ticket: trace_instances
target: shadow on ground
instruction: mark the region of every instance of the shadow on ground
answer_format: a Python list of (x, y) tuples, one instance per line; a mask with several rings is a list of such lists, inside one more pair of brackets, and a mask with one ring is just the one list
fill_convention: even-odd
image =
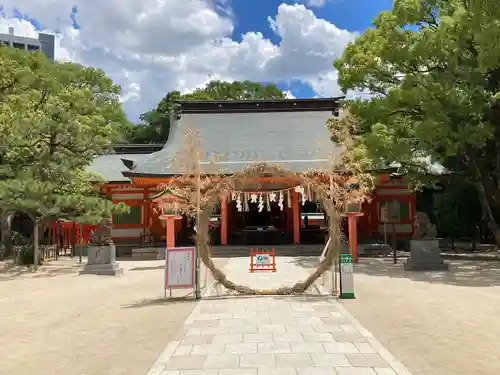
[(164, 265), (160, 265), (158, 266), (151, 266), (139, 267), (135, 267), (128, 270), (130, 271), (147, 271), (151, 270), (164, 269), (165, 267)]
[[(360, 258), (359, 263), (355, 264), (355, 273), (373, 276), (379, 276), (395, 278), (403, 278), (416, 281), (434, 283), (439, 283), (460, 286), (474, 287), (495, 286), (500, 286), (500, 262), (465, 260), (445, 260), (449, 265), (449, 271), (405, 271), (403, 268), (404, 258), (399, 258), (397, 264), (392, 264), (392, 259), (384, 258)], [(296, 264), (308, 269), (315, 268), (319, 262), (318, 257), (300, 257), (295, 259)]]
[(163, 299), (165, 298), (145, 299), (139, 300), (122, 306), (123, 309), (131, 309), (147, 307), (151, 306), (166, 305), (178, 304), (183, 303), (194, 303), (198, 302), (193, 298), (192, 293), (187, 295), (183, 297), (178, 297)]
[(68, 274), (77, 274), (82, 267), (81, 265), (76, 264), (63, 261), (49, 261), (40, 266), (36, 270), (31, 266), (19, 266), (15, 265), (11, 262), (0, 262), (0, 282), (12, 280), (18, 278), (26, 277), (33, 278), (56, 277), (56, 276)]

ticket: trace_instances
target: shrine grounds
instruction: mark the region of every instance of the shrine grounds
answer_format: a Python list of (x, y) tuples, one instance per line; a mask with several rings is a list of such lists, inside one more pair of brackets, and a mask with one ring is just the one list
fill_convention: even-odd
[[(174, 339), (177, 332), (196, 305), (192, 300), (163, 303), (163, 271), (164, 261), (119, 261), (124, 270), (124, 275), (119, 277), (87, 275), (78, 276), (79, 265), (67, 258), (43, 265), (35, 274), (22, 269), (3, 269), (0, 262), (0, 374), (103, 375), (146, 374), (158, 355), (162, 352), (167, 342)], [(187, 292), (175, 291), (173, 297), (180, 297)]]
[[(66, 259), (49, 263), (34, 273), (12, 269), (0, 269), (0, 375), (40, 373), (59, 375), (98, 375), (147, 374), (150, 367), (169, 341), (178, 339), (185, 320), (196, 305), (193, 301), (174, 300), (168, 303), (163, 302), (163, 261), (120, 261), (125, 273), (120, 277), (78, 276), (79, 266), (73, 261)], [(393, 266), (390, 260), (370, 259), (363, 258), (356, 267), (355, 282), (356, 299), (340, 301), (385, 347), (415, 375), (452, 375), (470, 374), (495, 375), (500, 374), (500, 359), (497, 348), (500, 335), (500, 262), (452, 261), (450, 273), (429, 273), (403, 272), (401, 264)], [(318, 262), (316, 258), (298, 258), (294, 261), (308, 270)], [(217, 264), (224, 270), (224, 263), (233, 261), (216, 259)], [(325, 277), (325, 288), (329, 289), (330, 276)], [(212, 280), (207, 276), (207, 288), (212, 287)], [(184, 293), (177, 291), (174, 296), (179, 297)]]
[[(377, 259), (361, 258), (360, 263), (355, 266), (355, 300), (341, 300), (342, 305), (415, 375), (464, 375), (469, 374), (496, 375), (500, 374), (500, 358), (499, 354), (500, 320), (497, 315), (500, 310), (500, 261), (470, 261), (456, 260), (450, 261), (450, 272), (410, 272), (402, 270), (402, 264), (393, 265), (391, 259)], [(317, 258), (302, 258), (298, 262), (306, 268), (312, 268), (317, 264)], [(331, 287), (331, 275), (325, 275), (325, 286), (329, 291)]]

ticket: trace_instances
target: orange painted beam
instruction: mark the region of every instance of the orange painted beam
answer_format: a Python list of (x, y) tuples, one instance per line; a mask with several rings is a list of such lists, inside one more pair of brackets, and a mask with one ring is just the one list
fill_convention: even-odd
[[(121, 184), (113, 183), (100, 183), (95, 185), (93, 185), (102, 188), (106, 188), (117, 189), (115, 188), (121, 189), (125, 189), (136, 186), (132, 183), (125, 183)], [(157, 184), (152, 184), (154, 185), (147, 185), (145, 186), (141, 185), (141, 187), (150, 189), (154, 189), (157, 188)]]
[(147, 198), (147, 196), (149, 193), (147, 190), (146, 193), (142, 190), (131, 191), (129, 190), (111, 190), (112, 195), (113, 194), (120, 195), (130, 195), (145, 194)]
[[(153, 177), (146, 178), (148, 177), (136, 177), (138, 178), (133, 178), (133, 182), (139, 185), (156, 185), (170, 182), (174, 178), (165, 177), (151, 178)], [(290, 177), (257, 177), (253, 178), (245, 178), (245, 181), (252, 182), (288, 182), (301, 183), (298, 180)], [(318, 175), (318, 179), (321, 180), (327, 181), (329, 177), (319, 176)], [(216, 182), (221, 180), (224, 178), (213, 178), (212, 181)]]

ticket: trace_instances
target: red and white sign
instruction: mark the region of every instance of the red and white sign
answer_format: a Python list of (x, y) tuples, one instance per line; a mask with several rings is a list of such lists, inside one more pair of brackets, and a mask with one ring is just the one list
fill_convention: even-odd
[(165, 289), (172, 289), (195, 288), (195, 247), (177, 247), (175, 248), (166, 248), (165, 265)]

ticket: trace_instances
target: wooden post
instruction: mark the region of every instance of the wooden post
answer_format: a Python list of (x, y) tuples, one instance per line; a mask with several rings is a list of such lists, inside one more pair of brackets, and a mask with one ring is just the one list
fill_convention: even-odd
[(228, 201), (227, 197), (222, 197), (221, 200), (221, 214), (220, 218), (221, 220), (220, 225), (220, 229), (221, 245), (227, 245), (228, 243)]
[(254, 264), (253, 260), (255, 253), (252, 247), (250, 250), (250, 272), (253, 273), (254, 271)]
[(393, 255), (393, 264), (397, 264), (397, 244), (396, 229), (396, 225), (394, 222), (392, 225), (392, 237)]
[(353, 262), (357, 262), (358, 258), (357, 239), (357, 229), (356, 216), (350, 215), (348, 217), (349, 245), (349, 252), (352, 256)]
[(80, 228), (79, 235), (79, 263), (82, 263), (82, 259), (83, 235), (83, 224), (80, 224), (79, 227)]
[(357, 217), (363, 215), (363, 213), (347, 213), (346, 216), (348, 217), (349, 247), (349, 253), (351, 254), (353, 262), (358, 262), (358, 258), (357, 223)]
[(293, 225), (293, 240), (294, 244), (300, 244), (300, 224), (301, 220), (300, 213), (300, 208), (298, 196), (298, 193), (292, 190), (291, 195), (292, 203)]
[(56, 255), (56, 259), (58, 259), (60, 251), (60, 225), (58, 220), (56, 220), (54, 225), (55, 225), (54, 229), (55, 243)]
[(166, 244), (167, 248), (174, 248), (175, 246), (175, 222), (173, 218), (167, 218), (166, 221)]
[(39, 264), (39, 223), (37, 219), (35, 219), (34, 222), (34, 231), (33, 235), (34, 235), (33, 239), (34, 243), (34, 267), (37, 268)]
[(71, 255), (72, 257), (76, 256), (76, 240), (77, 236), (76, 223), (77, 222), (73, 221), (72, 230), (71, 250), (72, 254)]

